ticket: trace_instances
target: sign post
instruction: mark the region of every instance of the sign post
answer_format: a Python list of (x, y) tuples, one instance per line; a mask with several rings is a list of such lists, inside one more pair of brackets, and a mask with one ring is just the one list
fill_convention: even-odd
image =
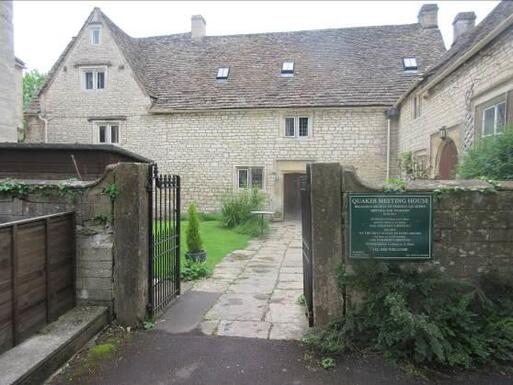
[(369, 258), (407, 260), (423, 260), (431, 258), (432, 250), (432, 196), (428, 194), (382, 194), (374, 193), (364, 194), (350, 193), (349, 198), (349, 257), (355, 259), (365, 259)]

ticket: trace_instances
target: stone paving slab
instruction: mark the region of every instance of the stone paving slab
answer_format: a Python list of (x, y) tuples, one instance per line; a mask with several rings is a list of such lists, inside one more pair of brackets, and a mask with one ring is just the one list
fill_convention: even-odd
[(230, 321), (222, 320), (219, 324), (217, 331), (217, 335), (222, 336), (244, 337), (253, 338), (268, 338), (270, 329), (271, 327), (271, 323), (262, 321)]
[(264, 319), (268, 304), (268, 300), (256, 297), (255, 295), (251, 294), (225, 293), (220, 297), (218, 301), (210, 310), (206, 315), (204, 319), (213, 320), (252, 320), (256, 321)]
[(218, 291), (221, 295), (217, 301), (206, 314), (199, 327), (203, 334), (212, 335), (272, 339), (300, 339), (308, 329), (304, 306), (297, 301), (302, 294), (303, 284), (302, 253), (300, 223), (272, 223), (270, 234), (265, 238), (250, 242), (247, 249), (234, 251), (217, 265), (211, 278), (196, 283), (193, 289), (208, 292)]
[(272, 324), (272, 328), (270, 331), (269, 339), (278, 340), (300, 340), (307, 331), (308, 327), (306, 323), (302, 325), (287, 323), (280, 323), (276, 322)]

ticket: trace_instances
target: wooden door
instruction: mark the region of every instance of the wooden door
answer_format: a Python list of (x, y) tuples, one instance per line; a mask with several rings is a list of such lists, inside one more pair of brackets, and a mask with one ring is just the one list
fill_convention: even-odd
[(458, 156), (457, 149), (454, 142), (452, 140), (448, 140), (448, 142), (444, 146), (441, 151), (442, 151), (440, 157), (438, 175), (437, 179), (447, 180), (455, 178), (456, 168), (458, 161)]
[(285, 220), (299, 220), (301, 216), (301, 206), (300, 185), (301, 181), (300, 179), (303, 174), (295, 173), (290, 174), (284, 174), (284, 216)]

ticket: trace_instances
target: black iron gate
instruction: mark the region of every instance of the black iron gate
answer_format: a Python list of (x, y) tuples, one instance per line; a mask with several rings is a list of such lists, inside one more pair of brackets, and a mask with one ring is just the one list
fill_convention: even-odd
[(149, 212), (150, 220), (149, 243), (149, 309), (152, 314), (159, 312), (180, 293), (180, 177), (176, 175), (160, 174), (156, 164), (151, 164), (150, 168), (149, 193)]
[(301, 177), (301, 209), (302, 231), (302, 244), (303, 266), (303, 288), (309, 326), (313, 326), (313, 286), (312, 263), (312, 256), (311, 243), (312, 239), (311, 212), (310, 178), (310, 171), (308, 166), (306, 175)]

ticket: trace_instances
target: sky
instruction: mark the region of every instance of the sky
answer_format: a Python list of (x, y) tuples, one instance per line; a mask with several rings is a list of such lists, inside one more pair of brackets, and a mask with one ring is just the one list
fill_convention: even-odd
[[(42, 72), (47, 72), (59, 56), (72, 37), (76, 35), (93, 8), (97, 6), (121, 28), (132, 37), (141, 37), (190, 32), (190, 19), (192, 15), (201, 14), (207, 21), (207, 35), (222, 35), (247, 33), (270, 32), (392, 24), (405, 24), (417, 22), (417, 15), (422, 3), (434, 3), (435, 1), (238, 1), (15, 1), (13, 7), (15, 54), (27, 64), (27, 70), (36, 69)], [(456, 13), (464, 11), (475, 11), (478, 23), (497, 5), (498, 1), (438, 1), (439, 13), (438, 21), (447, 47), (452, 43), (452, 22)]]

